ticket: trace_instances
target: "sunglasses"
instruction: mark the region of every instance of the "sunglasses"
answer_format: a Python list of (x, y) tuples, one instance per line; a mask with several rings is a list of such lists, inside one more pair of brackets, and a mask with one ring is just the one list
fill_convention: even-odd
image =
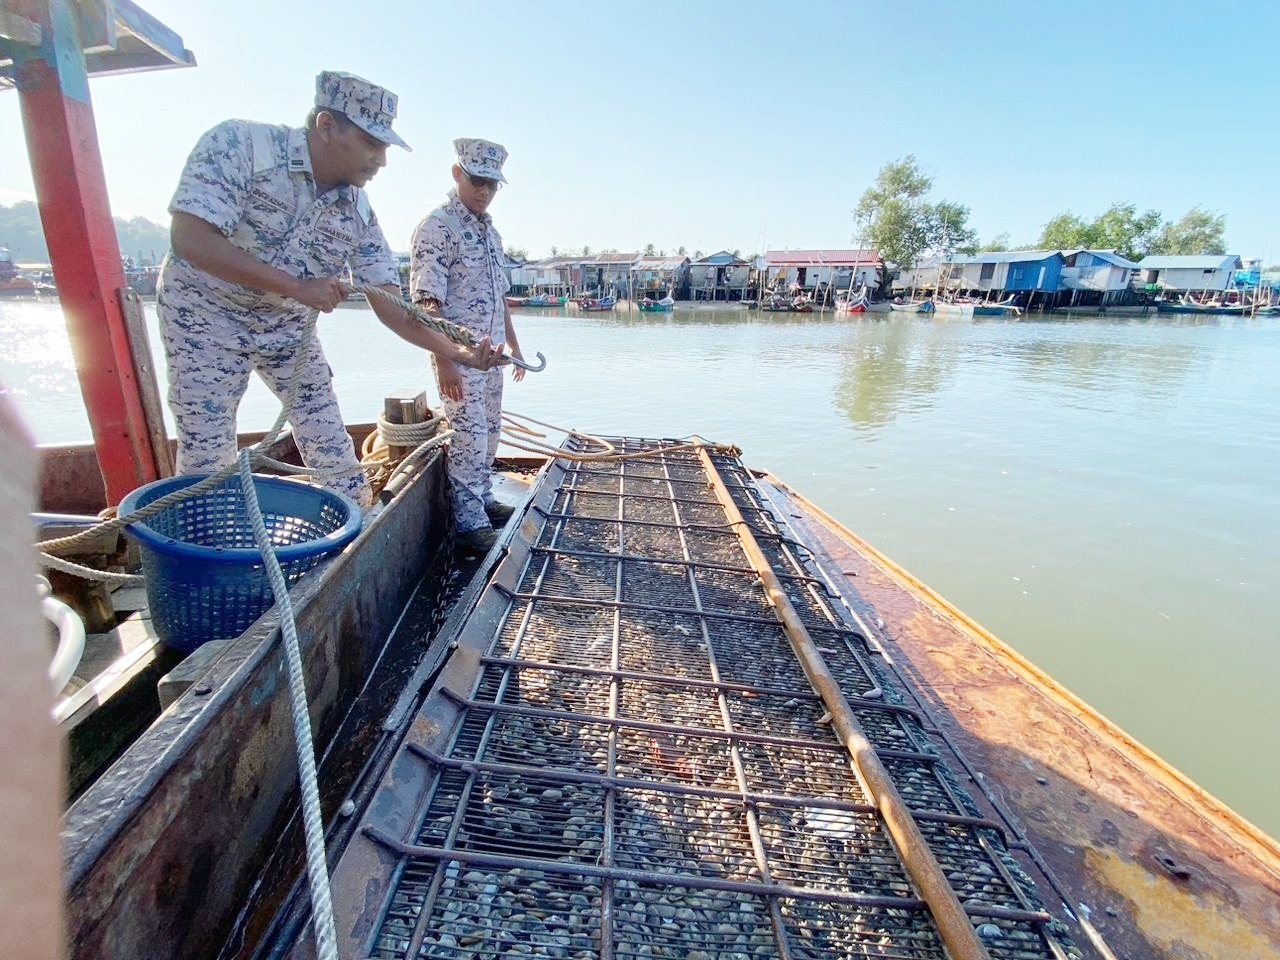
[(477, 176), (470, 174), (467, 170), (462, 171), (474, 188), (480, 189), (487, 189), (495, 193), (499, 191), (502, 186), (502, 182), (496, 179)]

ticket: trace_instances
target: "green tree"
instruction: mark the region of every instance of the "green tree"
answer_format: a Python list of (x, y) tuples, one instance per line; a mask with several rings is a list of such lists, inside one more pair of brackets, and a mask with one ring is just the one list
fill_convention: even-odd
[(585, 244), (582, 248), (582, 255), (584, 258), (591, 256), (591, 247)]
[(141, 265), (154, 265), (159, 263), (169, 248), (169, 228), (139, 216), (126, 220), (115, 218), (115, 226), (119, 248), (122, 255), (134, 258)]
[(1005, 232), (997, 235), (985, 244), (979, 244), (976, 239), (970, 243), (956, 247), (955, 252), (966, 255), (974, 255), (980, 252), (999, 252), (1011, 249), (1009, 243), (1009, 234)]
[[(9, 207), (0, 206), (0, 242), (8, 245), (15, 260), (38, 261), (49, 261), (49, 255), (37, 204), (31, 201), (21, 201)], [(122, 255), (131, 257), (143, 264), (157, 264), (169, 249), (169, 227), (141, 217), (126, 219), (116, 217), (114, 223), (118, 246)]]
[(643, 255), (646, 256), (655, 256), (655, 246), (652, 242), (645, 245)]
[(1177, 223), (1166, 223), (1159, 230), (1149, 248), (1150, 253), (1170, 255), (1225, 255), (1226, 249), (1223, 234), (1226, 219), (1224, 215), (1215, 215), (1196, 206), (1192, 208)]
[(1138, 260), (1151, 251), (1161, 220), (1161, 214), (1153, 209), (1139, 215), (1134, 204), (1113, 203), (1103, 214), (1088, 222), (1068, 211), (1053, 218), (1045, 225), (1038, 245), (1043, 249), (1111, 249), (1127, 259)]
[(1053, 218), (1045, 224), (1038, 244), (1041, 249), (1074, 249), (1088, 246), (1088, 225), (1069, 211)]
[(526, 248), (514, 247), (508, 247), (504, 249), (507, 257), (513, 261), (520, 263), (524, 263), (529, 261), (529, 256)]
[(46, 262), (49, 258), (38, 210), (37, 204), (30, 201), (21, 201), (10, 207), (0, 207), (0, 242), (8, 246), (14, 259), (18, 261), (35, 261)]
[(885, 164), (878, 173), (875, 184), (864, 192), (854, 211), (856, 230), (854, 242), (873, 245), (885, 260), (896, 263), (901, 269), (910, 269), (927, 251), (947, 256), (961, 245), (974, 242), (976, 234), (967, 226), (968, 208), (952, 201), (929, 202), (927, 197), (932, 187), (932, 179), (919, 170), (913, 154), (902, 159)]
[(687, 256), (687, 251), (685, 246), (682, 245), (677, 248), (676, 254), (679, 256)]

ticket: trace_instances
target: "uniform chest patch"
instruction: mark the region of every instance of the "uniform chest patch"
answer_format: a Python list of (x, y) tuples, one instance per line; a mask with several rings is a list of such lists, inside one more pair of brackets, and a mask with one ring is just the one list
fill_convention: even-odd
[(318, 232), (330, 238), (347, 245), (355, 245), (355, 237), (333, 228), (318, 227)]
[(289, 208), (283, 203), (260, 188), (254, 187), (250, 191), (253, 198), (266, 205), (278, 211), (287, 212)]
[(468, 241), (472, 241), (476, 238), (474, 233), (470, 230), (466, 230), (463, 234), (464, 239)]

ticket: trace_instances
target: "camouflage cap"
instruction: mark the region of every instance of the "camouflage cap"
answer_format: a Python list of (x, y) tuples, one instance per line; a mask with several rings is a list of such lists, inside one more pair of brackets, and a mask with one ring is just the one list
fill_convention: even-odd
[(502, 166), (508, 155), (507, 150), (501, 145), (482, 139), (461, 138), (453, 141), (458, 165), (470, 175), (497, 180), (503, 183), (507, 182), (502, 173)]
[(410, 148), (392, 129), (392, 123), (396, 116), (398, 97), (387, 90), (353, 74), (333, 71), (323, 71), (317, 76), (315, 106), (324, 109), (331, 109), (342, 113), (368, 134), (385, 143), (397, 145), (411, 152)]

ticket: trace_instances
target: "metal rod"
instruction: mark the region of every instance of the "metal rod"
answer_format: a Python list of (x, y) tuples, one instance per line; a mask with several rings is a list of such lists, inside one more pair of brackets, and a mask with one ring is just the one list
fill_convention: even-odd
[[(530, 552), (541, 554), (550, 554), (578, 559), (597, 559), (611, 562), (618, 561), (636, 563), (647, 563), (668, 566), (676, 566), (730, 573), (755, 573), (751, 568), (747, 567), (681, 558), (675, 559), (661, 558), (632, 554), (622, 554), (584, 550), (573, 550), (555, 547), (534, 545)], [(792, 582), (826, 588), (825, 582), (806, 574), (795, 574), (784, 577), (788, 582)]]
[(799, 887), (786, 884), (730, 880), (692, 874), (637, 870), (630, 868), (602, 866), (580, 861), (550, 860), (481, 852), (476, 850), (407, 844), (374, 825), (367, 825), (362, 832), (371, 840), (403, 857), (427, 860), (455, 860), (462, 863), (501, 868), (518, 868), (524, 871), (615, 880), (628, 880), (649, 885), (725, 890), (760, 896), (778, 896), (798, 899), (845, 903), (863, 906), (921, 910), (925, 905), (922, 899), (871, 895), (826, 888)]
[(792, 605), (707, 451), (701, 447), (697, 452), (751, 562), (759, 576), (807, 676), (828, 707), (834, 728), (841, 735), (860, 777), (878, 804), (885, 826), (901, 852), (906, 867), (929, 906), (952, 960), (990, 960), (990, 957), (906, 805), (854, 715), (851, 708)]

